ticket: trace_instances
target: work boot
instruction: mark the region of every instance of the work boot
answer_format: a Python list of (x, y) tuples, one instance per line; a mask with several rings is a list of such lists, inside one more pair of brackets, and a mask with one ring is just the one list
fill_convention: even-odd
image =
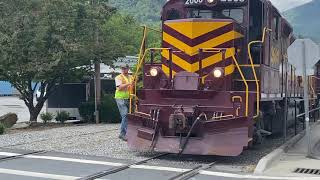
[(127, 137), (126, 139), (125, 135), (119, 135), (119, 139), (124, 140), (122, 141), (127, 141)]

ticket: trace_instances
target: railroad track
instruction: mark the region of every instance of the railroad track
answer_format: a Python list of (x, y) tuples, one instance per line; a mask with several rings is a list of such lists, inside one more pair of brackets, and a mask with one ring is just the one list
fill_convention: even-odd
[[(144, 164), (151, 160), (157, 159), (161, 157), (163, 157), (169, 155), (169, 153), (165, 153), (149, 158), (136, 162), (118, 167), (98, 172), (94, 174), (84, 177), (77, 179), (80, 180), (93, 180), (104, 177), (108, 175), (117, 173), (131, 168), (131, 166)], [(206, 170), (210, 168), (218, 162), (214, 162), (212, 163), (206, 164), (197, 166), (189, 170), (178, 174), (168, 179), (169, 180), (186, 180), (191, 178), (199, 174), (201, 170)]]
[(47, 151), (42, 150), (40, 151), (34, 151), (26, 153), (20, 154), (9, 156), (2, 157), (0, 158), (0, 162), (11, 160), (15, 159), (22, 158), (25, 156), (30, 155), (43, 154), (47, 152)]
[(210, 168), (217, 163), (215, 162), (212, 163), (203, 165), (196, 166), (195, 168), (194, 168), (188, 171), (184, 172), (183, 172), (175, 176), (170, 178), (169, 180), (187, 180), (199, 174), (200, 172), (200, 171), (209, 169)]
[(99, 178), (112, 174), (128, 169), (132, 166), (135, 165), (140, 165), (145, 163), (151, 160), (156, 159), (167, 155), (170, 153), (164, 153), (159, 155), (136, 162), (126, 165), (121, 166), (98, 172), (94, 174), (90, 175), (86, 177), (79, 178), (78, 180), (94, 180), (98, 178)]

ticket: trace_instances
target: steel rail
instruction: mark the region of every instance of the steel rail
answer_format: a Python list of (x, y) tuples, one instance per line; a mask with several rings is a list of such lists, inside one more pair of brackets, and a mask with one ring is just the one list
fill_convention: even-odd
[(206, 170), (210, 168), (215, 164), (218, 162), (214, 162), (206, 165), (201, 165), (194, 168), (188, 171), (184, 172), (181, 173), (175, 176), (168, 179), (169, 180), (187, 180), (199, 174), (200, 172), (201, 171)]
[(94, 180), (98, 178), (99, 178), (112, 174), (128, 169), (132, 166), (134, 165), (138, 165), (143, 164), (151, 160), (168, 155), (170, 153), (164, 153), (150, 158), (148, 158), (144, 160), (136, 162), (130, 164), (117, 167), (102, 171), (96, 173), (88, 176), (77, 179), (78, 180)]
[(42, 154), (48, 152), (43, 150), (42, 150), (40, 151), (35, 151), (27, 153), (19, 154), (21, 153), (15, 153), (13, 154), (17, 154), (19, 155), (10, 156), (2, 157), (0, 158), (0, 162), (10, 160), (21, 158), (25, 157), (23, 156), (38, 154)]

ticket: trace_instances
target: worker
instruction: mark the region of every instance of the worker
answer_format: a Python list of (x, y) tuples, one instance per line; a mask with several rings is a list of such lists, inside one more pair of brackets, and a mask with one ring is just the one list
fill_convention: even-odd
[(133, 86), (133, 79), (131, 75), (129, 75), (129, 65), (126, 64), (121, 66), (121, 74), (115, 77), (116, 90), (115, 97), (117, 104), (121, 117), (121, 125), (119, 138), (122, 140), (127, 141), (126, 135), (127, 131), (127, 115), (129, 111), (129, 106), (130, 92)]

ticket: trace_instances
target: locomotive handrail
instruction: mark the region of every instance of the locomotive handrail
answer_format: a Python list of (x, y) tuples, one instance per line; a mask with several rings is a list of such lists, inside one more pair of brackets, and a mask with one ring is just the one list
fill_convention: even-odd
[[(143, 36), (139, 52), (139, 55), (137, 64), (139, 65), (140, 63), (143, 51), (144, 47), (145, 49), (145, 45), (147, 34), (147, 26), (144, 25), (143, 28)], [(132, 94), (129, 98), (130, 98), (129, 103), (129, 112), (131, 115), (132, 111), (132, 95), (136, 96), (136, 84), (137, 84), (135, 80), (135, 77), (134, 80), (135, 86), (134, 91), (134, 95), (132, 92), (132, 88), (131, 88), (129, 93)], [(135, 71), (137, 72), (133, 75), (136, 76), (138, 71)]]
[(257, 106), (256, 115), (253, 117), (255, 118), (259, 117), (260, 111), (260, 87), (256, 71), (254, 65), (252, 56), (251, 51), (251, 46), (254, 44), (260, 43), (264, 43), (266, 38), (266, 32), (271, 32), (272, 30), (266, 27), (263, 29), (263, 33), (262, 40), (252, 41), (248, 44), (248, 53), (251, 66), (251, 67), (253, 71), (254, 76), (256, 83), (256, 95), (257, 99), (256, 108)]
[[(170, 48), (149, 48), (145, 50), (142, 57), (138, 59), (138, 63), (137, 65), (136, 72), (135, 72), (133, 77), (134, 85), (134, 94), (131, 95), (130, 98), (129, 112), (131, 115), (132, 111), (132, 96), (137, 97), (137, 80), (139, 71), (141, 68), (143, 64), (145, 58), (148, 52), (154, 50), (158, 50), (162, 51), (165, 50), (169, 51), (172, 49)], [(137, 107), (134, 109), (137, 110)]]
[[(236, 65), (237, 68), (244, 83), (246, 88), (246, 101), (245, 116), (248, 117), (249, 103), (249, 87), (244, 75), (237, 60), (235, 56), (235, 53), (231, 53), (233, 55), (231, 55), (233, 60)], [(226, 51), (231, 48), (202, 48), (203, 52), (219, 52)], [(235, 52), (235, 50), (233, 51)]]
[[(145, 25), (143, 25), (143, 36), (139, 52), (138, 62), (137, 63), (138, 65), (143, 62), (143, 61), (146, 55), (142, 54), (147, 52), (144, 52), (148, 30), (148, 29), (153, 31), (161, 33), (161, 31), (151, 28), (150, 28)], [(134, 84), (135, 82), (134, 95), (131, 87), (130, 98), (129, 109), (129, 113), (132, 113), (132, 101), (133, 95), (136, 99), (137, 97), (137, 90), (136, 86), (137, 86), (136, 78), (140, 68), (140, 66), (135, 73), (134, 76)], [(137, 110), (137, 106), (135, 109)]]
[(240, 67), (234, 54), (232, 54), (232, 58), (234, 61), (236, 65), (241, 77), (243, 80), (246, 87), (246, 105), (245, 112), (245, 116), (248, 117), (248, 113), (249, 101), (249, 87), (246, 79), (245, 78), (245, 77)]

